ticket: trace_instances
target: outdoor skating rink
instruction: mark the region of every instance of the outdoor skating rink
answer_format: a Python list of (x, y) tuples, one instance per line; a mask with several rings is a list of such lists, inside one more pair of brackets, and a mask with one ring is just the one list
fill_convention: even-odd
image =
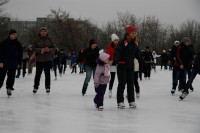
[(51, 92), (48, 96), (45, 91), (44, 74), (42, 76), (39, 89), (36, 95), (32, 94), (35, 72), (31, 75), (27, 75), (24, 79), (21, 77), (15, 81), (15, 85), (14, 86), (15, 90), (10, 98), (6, 96), (5, 81), (3, 86), (0, 91), (0, 133), (200, 133), (200, 78), (198, 74), (193, 84), (194, 92), (190, 92), (186, 99), (179, 101), (180, 92), (176, 92), (174, 96), (171, 95), (170, 90), (171, 90), (172, 72), (168, 70), (164, 70), (160, 71), (160, 67), (157, 67), (157, 71), (155, 74), (152, 70), (152, 75), (151, 80), (145, 80), (139, 81), (141, 92), (141, 98), (136, 99), (137, 107), (136, 109), (130, 109), (127, 100), (125, 99), (126, 109), (117, 109), (116, 94), (118, 80), (116, 78), (113, 89), (113, 97), (108, 99), (108, 87), (105, 95), (104, 104), (104, 111), (96, 111), (93, 101), (95, 93), (93, 85), (93, 80), (90, 81), (86, 95), (82, 97), (81, 91), (85, 76), (85, 74), (81, 75), (77, 74), (71, 74), (71, 69), (67, 68), (66, 74), (54, 81), (54, 74), (52, 70), (51, 75)]

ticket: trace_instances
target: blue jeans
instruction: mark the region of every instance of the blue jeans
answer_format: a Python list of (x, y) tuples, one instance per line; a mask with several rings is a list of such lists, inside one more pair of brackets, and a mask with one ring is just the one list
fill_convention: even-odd
[(186, 83), (186, 69), (181, 69), (177, 66), (178, 67), (173, 67), (173, 71), (172, 74), (173, 78), (172, 85), (172, 89), (176, 90), (177, 85), (178, 83), (178, 79), (179, 81), (180, 86), (184, 86)]
[(55, 63), (55, 61), (53, 65), (55, 77), (57, 77), (57, 66), (60, 74), (61, 72), (61, 70), (60, 63)]
[(83, 87), (82, 93), (85, 94), (88, 86), (88, 84), (92, 76), (93, 73), (93, 79), (94, 77), (95, 72), (96, 68), (97, 67), (91, 67), (87, 65), (85, 67), (86, 73), (86, 77), (84, 82)]
[(186, 91), (188, 94), (188, 90), (190, 87), (198, 72), (194, 69), (192, 69), (192, 71), (189, 77), (187, 82), (183, 88), (185, 93)]

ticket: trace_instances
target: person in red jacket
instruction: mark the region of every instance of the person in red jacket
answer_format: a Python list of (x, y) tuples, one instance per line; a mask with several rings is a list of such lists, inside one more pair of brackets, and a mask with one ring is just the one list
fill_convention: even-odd
[(119, 41), (119, 37), (115, 34), (112, 34), (111, 37), (112, 42), (110, 43), (107, 50), (107, 54), (111, 55), (110, 56), (109, 61), (111, 68), (110, 67), (110, 72), (111, 78), (109, 84), (109, 92), (108, 94), (111, 99), (112, 95), (112, 89), (115, 78), (115, 75), (117, 71), (116, 66), (116, 64), (113, 64), (114, 56), (114, 52), (117, 45)]

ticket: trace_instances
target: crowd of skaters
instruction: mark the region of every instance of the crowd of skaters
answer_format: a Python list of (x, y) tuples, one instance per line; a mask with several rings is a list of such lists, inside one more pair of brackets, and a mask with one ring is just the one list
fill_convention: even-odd
[[(137, 40), (136, 29), (134, 26), (127, 26), (124, 38), (120, 40), (116, 34), (111, 34), (111, 42), (108, 46), (107, 51), (100, 50), (97, 45), (97, 41), (92, 38), (89, 42), (89, 47), (84, 50), (81, 48), (78, 54), (71, 52), (67, 53), (64, 49), (59, 50), (48, 35), (46, 26), (40, 29), (40, 34), (35, 38), (32, 44), (28, 48), (17, 40), (17, 32), (11, 28), (8, 38), (0, 44), (0, 89), (2, 86), (7, 73), (6, 89), (7, 87), (7, 95), (11, 97), (15, 79), (15, 78), (19, 78), (22, 70), (22, 76), (25, 77), (26, 73), (26, 68), (28, 65), (28, 74), (32, 74), (33, 67), (36, 66), (36, 70), (33, 89), (33, 93), (35, 94), (39, 88), (42, 71), (44, 71), (45, 77), (45, 83), (46, 93), (50, 93), (51, 87), (50, 70), (54, 71), (55, 76), (54, 80), (57, 80), (57, 72), (58, 70), (60, 78), (65, 72), (68, 65), (71, 69), (71, 74), (77, 73), (77, 65), (80, 69), (79, 74), (87, 73), (82, 87), (82, 96), (86, 94), (90, 80), (93, 76), (94, 82), (94, 87), (97, 94), (94, 99), (95, 107), (99, 110), (103, 110), (103, 102), (108, 82), (109, 86), (108, 96), (112, 98), (112, 90), (116, 75), (118, 76), (117, 99), (117, 104), (119, 108), (125, 108), (124, 99), (124, 91), (127, 87), (127, 98), (130, 108), (136, 108), (135, 97), (140, 98), (140, 88), (138, 79), (142, 80), (142, 75), (144, 72), (144, 78), (150, 80), (152, 68), (156, 73), (157, 58), (161, 58), (161, 71), (162, 68), (172, 70), (172, 85), (171, 94), (174, 94), (179, 83), (179, 91), (183, 91), (179, 98), (182, 100), (189, 94), (189, 88), (193, 91), (192, 83), (196, 75), (200, 72), (199, 55), (196, 56), (189, 37), (184, 36), (180, 44), (177, 40), (169, 51), (163, 50), (162, 55), (157, 55), (155, 50), (153, 53), (148, 45), (143, 51), (139, 51), (139, 44)], [(185, 80), (187, 76), (189, 80)]]

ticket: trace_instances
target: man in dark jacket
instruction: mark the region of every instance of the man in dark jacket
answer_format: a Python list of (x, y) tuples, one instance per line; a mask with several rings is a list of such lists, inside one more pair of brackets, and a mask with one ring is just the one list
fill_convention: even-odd
[[(184, 37), (182, 41), (182, 45), (178, 48), (177, 55), (177, 61), (178, 65), (180, 68), (180, 81), (181, 89), (186, 83), (186, 73), (188, 72), (190, 73), (192, 66), (192, 64), (194, 60), (194, 52), (192, 48), (190, 47), (191, 41), (188, 37)], [(189, 75), (190, 77), (190, 74)]]
[(161, 70), (164, 65), (164, 69), (167, 69), (168, 57), (167, 52), (166, 54), (166, 50), (163, 50), (163, 53), (161, 55)]
[(93, 39), (89, 41), (89, 45), (90, 45), (86, 50), (85, 48), (84, 55), (85, 59), (85, 63), (86, 67), (85, 65), (86, 76), (83, 86), (82, 90), (82, 94), (83, 96), (86, 92), (88, 85), (89, 82), (91, 78), (91, 77), (93, 73), (93, 78), (95, 73), (97, 62), (96, 64), (96, 60), (99, 56), (99, 49), (98, 49), (96, 40), (93, 40)]
[(67, 57), (64, 51), (64, 49), (61, 49), (60, 54), (60, 61), (61, 65), (60, 70), (61, 68), (61, 73), (65, 74), (66, 68), (66, 62), (67, 64), (66, 60), (67, 62)]
[(195, 57), (194, 66), (192, 69), (192, 71), (190, 77), (189, 77), (187, 82), (185, 86), (183, 86), (183, 92), (181, 96), (179, 97), (181, 101), (182, 100), (185, 98), (186, 98), (186, 97), (189, 93), (188, 89), (189, 89), (191, 85), (197, 74), (200, 74), (200, 53), (198, 53), (196, 59)]
[(79, 52), (78, 57), (76, 63), (77, 64), (78, 64), (80, 68), (80, 73), (79, 71), (80, 74), (84, 73), (84, 59), (85, 61), (84, 56), (84, 52), (83, 54), (84, 50), (82, 48)]
[(145, 80), (148, 76), (148, 79), (150, 79), (151, 69), (151, 65), (153, 61), (153, 56), (151, 51), (150, 50), (149, 46), (146, 46), (146, 48), (143, 54), (143, 57), (146, 64), (145, 73), (144, 74)]
[(180, 69), (177, 62), (177, 53), (179, 46), (179, 41), (175, 41), (173, 46), (172, 46), (169, 58), (168, 64), (172, 64), (173, 68), (172, 77), (173, 78), (172, 81), (172, 87), (171, 91), (172, 95), (175, 93), (179, 78), (180, 70)]
[(7, 87), (7, 95), (10, 96), (12, 95), (11, 91), (13, 88), (14, 83), (15, 81), (15, 77), (16, 69), (19, 68), (22, 61), (22, 49), (21, 44), (17, 39), (17, 32), (14, 30), (10, 30), (9, 35), (9, 37), (4, 41), (0, 44), (0, 89), (3, 85), (3, 83), (6, 75), (7, 73), (6, 89)]
[(36, 73), (34, 82), (34, 86), (33, 93), (35, 94), (37, 91), (39, 86), (41, 75), (44, 68), (45, 78), (45, 84), (46, 92), (49, 93), (50, 91), (50, 70), (52, 63), (52, 59), (53, 55), (55, 52), (55, 46), (52, 41), (52, 39), (48, 36), (47, 31), (48, 30), (44, 27), (43, 26), (40, 30), (40, 33), (38, 37), (34, 40), (32, 45), (36, 55)]

